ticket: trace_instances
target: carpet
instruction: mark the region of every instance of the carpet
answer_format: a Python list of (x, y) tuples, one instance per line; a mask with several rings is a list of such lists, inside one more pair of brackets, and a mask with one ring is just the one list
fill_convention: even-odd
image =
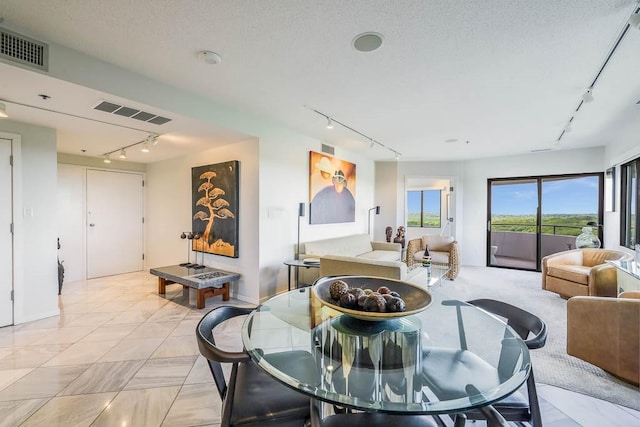
[(582, 360), (566, 354), (566, 300), (553, 293), (541, 289), (541, 273), (525, 271), (483, 267), (463, 267), (458, 277), (453, 281), (446, 281), (434, 288), (434, 292), (440, 293), (448, 297), (464, 300), (487, 298), (501, 300), (524, 309), (542, 318), (548, 324), (548, 336), (546, 344), (543, 348), (530, 351), (535, 374), (536, 382), (559, 387), (638, 410), (640, 410), (640, 392), (639, 388), (620, 380), (601, 369)]

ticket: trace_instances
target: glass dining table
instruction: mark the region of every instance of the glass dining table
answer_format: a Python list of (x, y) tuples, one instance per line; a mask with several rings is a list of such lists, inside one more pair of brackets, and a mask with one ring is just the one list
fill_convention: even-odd
[(431, 415), (461, 413), (471, 409), (484, 407), (504, 398), (519, 388), (528, 377), (531, 367), (528, 349), (521, 338), (500, 319), (478, 308), (458, 300), (451, 300), (432, 291), (432, 303), (420, 313), (396, 319), (372, 322), (349, 317), (321, 304), (310, 288), (303, 288), (278, 295), (265, 302), (249, 315), (242, 327), (242, 341), (251, 358), (272, 377), (318, 401), (364, 411), (411, 415)]

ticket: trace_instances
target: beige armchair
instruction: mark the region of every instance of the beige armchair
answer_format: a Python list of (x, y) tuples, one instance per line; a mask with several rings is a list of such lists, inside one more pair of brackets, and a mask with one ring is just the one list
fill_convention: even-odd
[(410, 240), (407, 245), (407, 251), (405, 260), (408, 267), (421, 262), (427, 244), (429, 247), (429, 251), (432, 258), (432, 265), (448, 266), (449, 270), (447, 274), (448, 279), (453, 280), (457, 277), (460, 268), (459, 261), (459, 245), (452, 236), (426, 235), (419, 238)]
[(569, 299), (567, 303), (567, 353), (586, 361), (628, 382), (638, 385), (640, 381), (640, 292), (623, 292), (618, 298), (592, 297), (574, 297)]
[(570, 250), (549, 255), (542, 259), (542, 289), (557, 293), (564, 298), (569, 298), (575, 296), (592, 296), (617, 297), (617, 277), (616, 268), (606, 263), (607, 260), (617, 260), (627, 258), (627, 254), (621, 251), (586, 248)]

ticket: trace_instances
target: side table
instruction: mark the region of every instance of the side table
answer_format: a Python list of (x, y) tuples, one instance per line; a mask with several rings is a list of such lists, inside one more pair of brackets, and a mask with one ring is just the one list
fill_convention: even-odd
[(290, 260), (284, 261), (284, 264), (288, 266), (288, 290), (291, 291), (291, 269), (295, 266), (295, 290), (299, 287), (299, 267), (310, 268), (319, 268), (320, 266), (319, 260), (316, 262), (309, 261), (307, 258), (306, 262), (303, 260)]

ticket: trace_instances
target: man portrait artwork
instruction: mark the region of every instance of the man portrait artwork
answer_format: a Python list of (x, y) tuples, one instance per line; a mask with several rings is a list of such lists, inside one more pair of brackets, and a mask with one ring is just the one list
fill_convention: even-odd
[(355, 186), (356, 182), (355, 169), (355, 164), (335, 158), (326, 154), (310, 151), (310, 224), (320, 224), (350, 222), (355, 222)]

